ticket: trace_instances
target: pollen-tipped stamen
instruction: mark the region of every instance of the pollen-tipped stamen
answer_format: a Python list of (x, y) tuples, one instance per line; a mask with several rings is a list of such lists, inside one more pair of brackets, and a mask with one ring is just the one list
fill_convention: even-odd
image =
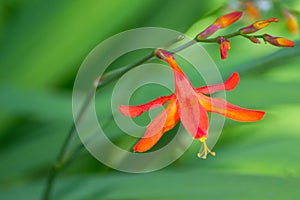
[(211, 151), (208, 147), (206, 143), (206, 137), (202, 137), (199, 139), (203, 144), (203, 149), (201, 153), (200, 151), (197, 155), (199, 158), (206, 159), (208, 153), (212, 155), (213, 156), (217, 155), (216, 154), (215, 152)]

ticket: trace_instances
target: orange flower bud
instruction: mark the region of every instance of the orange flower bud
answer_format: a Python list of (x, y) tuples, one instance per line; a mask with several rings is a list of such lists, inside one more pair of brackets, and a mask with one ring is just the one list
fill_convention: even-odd
[(213, 24), (211, 25), (203, 31), (197, 35), (196, 39), (204, 39), (210, 36), (214, 33), (221, 28), (221, 25), (215, 25)]
[(250, 25), (246, 27), (240, 29), (240, 33), (242, 34), (246, 34), (253, 33), (261, 29), (266, 27), (267, 26), (272, 22), (278, 22), (278, 19), (276, 18), (270, 18), (266, 20), (261, 20), (257, 21)]
[(278, 22), (278, 19), (276, 18), (270, 18), (266, 20), (261, 20), (254, 23), (253, 24), (253, 25), (255, 28), (260, 29), (264, 28), (270, 24), (272, 22)]
[(263, 37), (264, 40), (269, 43), (275, 46), (282, 47), (294, 47), (294, 42), (289, 40), (285, 38), (279, 37), (274, 37), (270, 35), (266, 34), (264, 34)]
[(230, 48), (231, 48), (230, 43), (226, 38), (222, 37), (221, 36), (218, 40), (218, 41), (220, 45), (220, 49), (221, 59), (223, 59), (223, 60), (227, 58), (227, 53)]
[(202, 39), (206, 38), (210, 36), (217, 31), (222, 28), (224, 28), (230, 25), (236, 21), (241, 17), (242, 13), (243, 12), (236, 11), (222, 16), (216, 19), (214, 23), (208, 27), (203, 31), (196, 36), (196, 39)]
[(224, 28), (230, 25), (236, 21), (242, 16), (242, 12), (236, 11), (231, 13), (230, 13), (222, 16), (216, 19), (216, 21), (212, 24), (217, 25), (221, 25), (221, 28)]

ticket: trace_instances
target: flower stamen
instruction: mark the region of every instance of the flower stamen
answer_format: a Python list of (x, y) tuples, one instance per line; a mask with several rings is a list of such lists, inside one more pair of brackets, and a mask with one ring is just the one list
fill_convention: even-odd
[(208, 153), (212, 155), (213, 156), (217, 155), (216, 154), (215, 152), (211, 151), (208, 147), (206, 143), (206, 137), (202, 137), (198, 140), (203, 143), (203, 149), (201, 153), (200, 151), (197, 155), (199, 158), (206, 159)]

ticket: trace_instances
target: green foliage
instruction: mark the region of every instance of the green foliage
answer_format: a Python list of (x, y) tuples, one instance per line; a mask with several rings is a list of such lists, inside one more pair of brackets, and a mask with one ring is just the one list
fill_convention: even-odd
[[(128, 29), (149, 26), (163, 27), (185, 32), (192, 26), (188, 32), (191, 36), (208, 25), (200, 22), (194, 24), (198, 19), (211, 20), (220, 15), (224, 1), (202, 1), (116, 0), (70, 1), (24, 0), (22, 1), (1, 1), (0, 6), (0, 84), (0, 199), (39, 199), (44, 188), (45, 178), (57, 155), (72, 122), (72, 107), (71, 92), (76, 73), (87, 54), (100, 42), (112, 35)], [(233, 71), (243, 71), (240, 84), (237, 89), (227, 94), (228, 101), (238, 105), (267, 111), (264, 121), (248, 124), (242, 124), (228, 120), (222, 135), (214, 149), (217, 153), (217, 157), (201, 160), (195, 157), (200, 145), (197, 141), (179, 160), (162, 170), (148, 174), (124, 174), (110, 169), (97, 162), (84, 148), (79, 152), (71, 163), (58, 176), (53, 189), (52, 199), (174, 199), (297, 199), (300, 195), (299, 189), (300, 179), (299, 131), (300, 95), (298, 91), (300, 86), (299, 55), (298, 41), (294, 49), (281, 49), (268, 45), (255, 45), (242, 38), (235, 38), (227, 60), (221, 62), (217, 45), (204, 45), (217, 64), (224, 76)], [(107, 129), (112, 131), (112, 139), (118, 139), (123, 134), (111, 124)], [(108, 105), (107, 101), (98, 99), (98, 110), (104, 110)], [(104, 92), (103, 98), (109, 98), (109, 91), (113, 87), (108, 87)], [(281, 28), (280, 32), (289, 38), (289, 33)], [(122, 147), (128, 138), (120, 138)], [(131, 63), (131, 59), (124, 59), (124, 63)], [(141, 97), (147, 100), (150, 95)], [(78, 137), (74, 145), (79, 144)]]

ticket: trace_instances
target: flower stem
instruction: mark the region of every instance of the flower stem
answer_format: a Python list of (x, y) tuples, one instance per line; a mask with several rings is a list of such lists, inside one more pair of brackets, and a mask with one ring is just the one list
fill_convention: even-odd
[[(70, 151), (71, 146), (77, 133), (75, 124), (79, 122), (84, 113), (93, 97), (95, 90), (92, 90), (88, 95), (78, 115), (78, 117), (73, 124), (66, 138), (54, 164), (51, 168), (47, 177), (45, 188), (42, 194), (42, 199), (47, 200), (50, 198), (50, 194), (53, 187), (54, 181), (60, 171), (79, 150), (84, 146), (82, 145), (75, 149), (75, 151)], [(97, 79), (95, 83), (95, 88), (97, 92), (102, 88), (120, 77), (124, 74), (131, 69), (149, 61), (155, 57), (154, 50), (152, 52), (139, 60), (133, 63), (111, 71), (104, 74), (101, 78)], [(196, 38), (174, 49), (170, 50), (171, 53), (175, 53), (187, 48), (198, 42), (209, 43), (214, 43), (218, 41), (218, 37), (214, 38), (208, 39), (201, 39), (197, 40)], [(169, 47), (176, 43), (184, 38), (183, 36), (179, 36), (179, 37), (172, 40), (165, 45), (165, 48)], [(229, 38), (234, 37), (240, 35), (239, 31), (229, 34), (222, 37)]]
[(43, 200), (48, 200), (50, 196), (51, 188), (52, 190), (53, 183), (58, 173), (63, 166), (66, 161), (66, 156), (67, 150), (73, 141), (76, 134), (76, 132), (75, 123), (74, 123), (71, 128), (66, 138), (62, 147), (55, 163), (51, 168), (48, 175), (46, 182), (46, 186), (42, 197)]
[(131, 69), (144, 63), (154, 58), (154, 51), (151, 52), (151, 53), (134, 63), (127, 65), (117, 69), (111, 71), (105, 74), (99, 79), (98, 83), (96, 83), (97, 87), (97, 89), (103, 87), (109, 83), (117, 79), (123, 75), (124, 74)]
[[(42, 200), (49, 200), (51, 191), (52, 190), (54, 181), (57, 175), (60, 171), (68, 162), (71, 157), (82, 148), (82, 146), (78, 147), (72, 154), (69, 151), (77, 132), (75, 124), (78, 123), (86, 110), (89, 104), (92, 99), (94, 94), (94, 90), (92, 90), (87, 96), (83, 105), (78, 115), (78, 117), (73, 124), (66, 138), (54, 164), (51, 168), (46, 179), (46, 183), (45, 188), (42, 194)], [(131, 69), (144, 63), (150, 60), (155, 57), (153, 50), (151, 53), (136, 62), (117, 69), (111, 71), (103, 75), (100, 79), (96, 80), (95, 84), (95, 88), (98, 92), (102, 88), (118, 78)], [(179, 37), (167, 43), (166, 46), (170, 46), (175, 43), (183, 39), (180, 35)]]
[(94, 91), (90, 91), (79, 113), (78, 117), (72, 125), (58, 155), (56, 160), (54, 164), (51, 168), (47, 177), (45, 189), (42, 195), (42, 199), (44, 200), (48, 200), (50, 196), (50, 193), (52, 189), (54, 181), (59, 171), (63, 168), (65, 164), (68, 160), (69, 159), (68, 152), (74, 140), (77, 133), (76, 127), (75, 124), (80, 121), (80, 120), (89, 104), (92, 99)]
[[(218, 37), (206, 39), (199, 39), (195, 38), (194, 40), (197, 42), (206, 43), (216, 43), (218, 42), (218, 38), (221, 36), (218, 36)], [(234, 32), (223, 36), (221, 37), (228, 39), (234, 37), (239, 36), (241, 35), (239, 31), (236, 31), (238, 32)]]

